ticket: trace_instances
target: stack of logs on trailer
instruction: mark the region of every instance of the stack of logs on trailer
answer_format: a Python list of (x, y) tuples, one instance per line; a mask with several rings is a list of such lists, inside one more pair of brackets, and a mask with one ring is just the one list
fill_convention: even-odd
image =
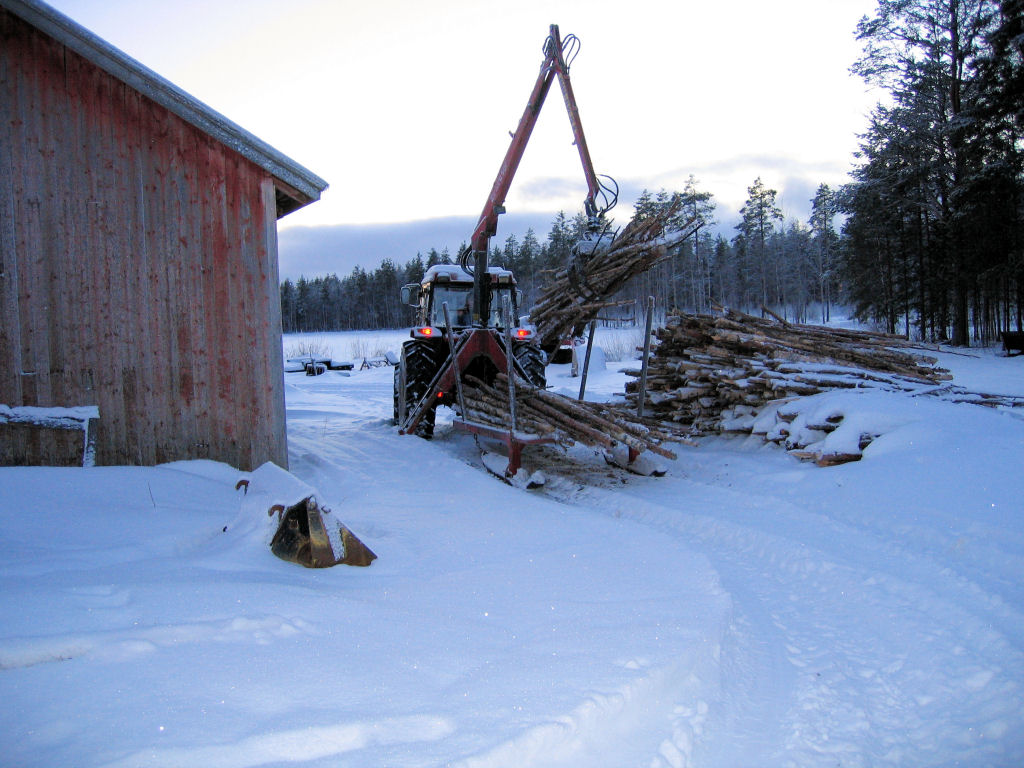
[[(658, 344), (648, 366), (643, 407), (639, 408), (640, 380), (627, 382), (625, 401), (618, 404), (579, 402), (516, 381), (516, 429), (567, 444), (575, 442), (608, 448), (623, 444), (637, 453), (647, 450), (674, 459), (663, 443), (687, 443), (686, 438), (736, 429), (749, 432), (758, 412), (770, 402), (817, 394), (831, 389), (869, 387), (918, 392), (952, 379), (948, 372), (936, 366), (936, 359), (909, 351), (911, 344), (901, 336), (790, 323), (780, 318), (766, 319), (723, 308), (717, 315), (677, 315), (655, 333)], [(546, 350), (556, 346), (566, 335), (578, 335), (601, 309), (617, 303), (611, 298), (628, 279), (655, 266), (699, 226), (695, 220), (669, 231), (669, 221), (678, 220), (678, 203), (646, 219), (631, 222), (610, 244), (574, 257), (570, 264), (553, 275), (531, 315)], [(492, 387), (472, 380), (466, 392), (467, 419), (511, 428), (507, 377), (500, 375)], [(639, 379), (641, 369), (626, 371)]]
[[(814, 394), (838, 388), (875, 387), (893, 390), (916, 391), (952, 379), (947, 370), (935, 367), (936, 359), (901, 349), (912, 346), (901, 336), (789, 323), (785, 321), (759, 318), (733, 310), (723, 310), (721, 315), (676, 315), (655, 332), (658, 343), (648, 366), (645, 413), (660, 420), (688, 426), (693, 436), (727, 430), (771, 401)], [(627, 383), (627, 397), (635, 406), (640, 386), (639, 379)], [(640, 378), (641, 370), (629, 370), (628, 374)]]
[[(648, 450), (666, 458), (675, 459), (677, 455), (661, 446), (663, 442), (684, 442), (684, 436), (670, 425), (664, 429), (610, 404), (574, 400), (533, 386), (518, 378), (515, 383), (515, 422), (518, 431), (551, 438), (553, 442), (568, 446), (575, 442), (590, 446), (611, 449), (619, 443), (638, 453)], [(465, 391), (466, 417), (473, 421), (511, 428), (512, 422), (509, 405), (508, 376), (499, 373), (492, 387), (472, 377)]]

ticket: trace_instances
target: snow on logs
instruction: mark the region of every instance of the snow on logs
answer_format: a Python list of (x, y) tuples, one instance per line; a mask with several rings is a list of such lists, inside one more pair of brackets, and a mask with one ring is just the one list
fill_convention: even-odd
[[(575, 442), (610, 449), (621, 443), (639, 453), (647, 450), (669, 459), (675, 459), (677, 455), (661, 446), (662, 442), (684, 442), (682, 435), (669, 429), (662, 429), (608, 404), (574, 400), (533, 386), (517, 377), (515, 387), (516, 431), (554, 439), (559, 445), (568, 446)], [(464, 391), (467, 414), (462, 415), (468, 420), (505, 428), (512, 428), (509, 411), (508, 377), (499, 373), (492, 386), (470, 376)]]
[[(758, 418), (767, 404), (838, 389), (867, 387), (903, 391), (920, 391), (952, 378), (946, 370), (935, 366), (937, 360), (906, 350), (910, 345), (903, 337), (869, 332), (791, 324), (784, 321), (759, 318), (732, 310), (724, 310), (721, 315), (677, 315), (656, 332), (658, 343), (649, 362), (644, 415), (689, 427), (692, 436), (726, 431), (753, 432), (797, 450), (805, 448), (786, 425), (794, 417), (784, 409), (772, 409), (775, 419)], [(637, 404), (639, 380), (627, 382), (627, 401)], [(812, 458), (820, 464), (839, 463), (837, 457), (806, 454), (800, 458)], [(821, 425), (823, 434), (835, 429), (837, 422)], [(841, 460), (860, 458), (854, 450)], [(626, 374), (639, 378), (641, 370), (630, 370)]]
[(699, 228), (700, 221), (694, 218), (681, 227), (668, 230), (669, 222), (678, 214), (681, 200), (642, 220), (633, 220), (605, 247), (600, 246), (591, 254), (575, 254), (567, 266), (557, 270), (547, 282), (530, 316), (545, 350), (555, 349), (564, 337), (581, 334), (587, 323), (596, 317), (601, 309), (623, 303), (609, 300), (630, 278), (648, 270), (669, 256), (669, 252)]

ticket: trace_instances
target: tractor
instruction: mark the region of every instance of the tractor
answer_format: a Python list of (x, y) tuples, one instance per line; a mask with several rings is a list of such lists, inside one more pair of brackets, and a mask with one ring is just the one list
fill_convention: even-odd
[[(396, 424), (403, 425), (429, 391), (429, 404), (414, 425), (409, 425), (407, 430), (426, 438), (432, 437), (437, 405), (455, 405), (457, 393), (455, 381), (432, 384), (444, 365), (449, 362), (453, 343), (474, 335), (474, 278), (459, 265), (448, 264), (429, 267), (419, 284), (409, 284), (402, 288), (402, 303), (417, 307), (416, 326), (410, 331), (411, 339), (404, 342), (399, 363), (395, 368), (394, 419)], [(535, 386), (544, 387), (546, 359), (533, 329), (525, 324), (514, 328), (522, 296), (510, 271), (489, 266), (486, 280), (490, 297), (490, 307), (487, 317), (482, 320), (482, 330), (487, 340), (478, 339), (460, 365), (461, 377), (471, 376), (487, 382), (493, 381), (497, 371), (507, 369), (506, 327), (510, 332), (512, 356), (517, 374)]]

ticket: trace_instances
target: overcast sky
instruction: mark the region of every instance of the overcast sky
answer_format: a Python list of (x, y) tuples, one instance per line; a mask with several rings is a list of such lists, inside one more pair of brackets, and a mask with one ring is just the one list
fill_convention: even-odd
[[(583, 45), (570, 73), (596, 172), (613, 176), (624, 190), (615, 221), (623, 224), (640, 189), (681, 189), (690, 173), (720, 203), (719, 218), (727, 228), (757, 176), (778, 192), (786, 216), (806, 219), (810, 197), (819, 183), (844, 184), (867, 116), (878, 97), (847, 71), (861, 50), (853, 35), (858, 18), (874, 11), (875, 0), (615, 0), (288, 0), (177, 0), (172, 4), (129, 0), (53, 0), (51, 5), (330, 182), (322, 200), (280, 220), (282, 276), (349, 271), (356, 262), (373, 269), (386, 254), (400, 263), (431, 247), (455, 249), (471, 232), (537, 76), (550, 23), (578, 36)], [(587, 191), (558, 89), (552, 89), (505, 206), (521, 222), (548, 222), (556, 211), (577, 212)], [(517, 232), (500, 221), (497, 242)], [(454, 217), (466, 217), (465, 232), (456, 238)]]

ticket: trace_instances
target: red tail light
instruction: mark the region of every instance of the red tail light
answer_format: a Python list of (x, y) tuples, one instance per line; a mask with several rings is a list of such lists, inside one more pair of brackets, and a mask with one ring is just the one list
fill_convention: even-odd
[(428, 326), (426, 327), (421, 327), (413, 329), (413, 334), (415, 337), (426, 338), (430, 338), (437, 334), (437, 329)]
[(532, 330), (524, 328), (518, 328), (515, 332), (515, 336), (520, 339), (524, 339), (532, 337), (534, 333)]

